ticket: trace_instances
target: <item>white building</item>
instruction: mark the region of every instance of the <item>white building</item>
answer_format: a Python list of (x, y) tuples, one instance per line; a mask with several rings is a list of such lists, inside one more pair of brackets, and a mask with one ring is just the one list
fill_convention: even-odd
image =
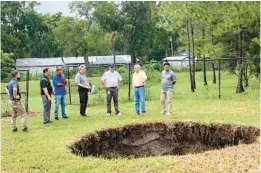
[[(168, 64), (169, 62), (171, 66), (177, 68), (188, 68), (189, 66), (189, 58), (188, 53), (180, 53), (182, 54), (178, 55), (167, 57), (163, 59), (163, 62), (168, 61)], [(197, 59), (196, 57), (195, 60)]]
[[(84, 57), (59, 57), (55, 58), (29, 58), (17, 59), (16, 62), (16, 69), (19, 70), (27, 70), (29, 69), (30, 74), (37, 74), (42, 73), (43, 69), (48, 67), (55, 71), (57, 66), (62, 66), (66, 67), (67, 66), (73, 68), (72, 66), (78, 66), (85, 63), (84, 58)], [(110, 56), (89, 56), (88, 59), (89, 63), (94, 66), (105, 66), (113, 63), (113, 55), (108, 55)], [(129, 55), (116, 55), (116, 64), (126, 64), (131, 63), (131, 56)]]

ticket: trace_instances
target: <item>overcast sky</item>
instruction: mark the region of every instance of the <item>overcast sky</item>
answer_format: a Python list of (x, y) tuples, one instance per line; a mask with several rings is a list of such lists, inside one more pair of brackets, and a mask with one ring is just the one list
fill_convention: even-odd
[(50, 13), (50, 14), (54, 14), (58, 12), (62, 12), (64, 16), (70, 16), (74, 17), (76, 15), (72, 13), (71, 14), (69, 7), (69, 1), (38, 1), (42, 4), (38, 6), (37, 6), (36, 10), (41, 13), (45, 14)]

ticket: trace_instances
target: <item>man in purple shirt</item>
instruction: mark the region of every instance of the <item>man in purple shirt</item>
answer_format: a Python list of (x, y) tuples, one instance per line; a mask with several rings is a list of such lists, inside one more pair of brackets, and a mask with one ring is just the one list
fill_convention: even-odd
[(57, 67), (57, 73), (53, 78), (54, 95), (55, 97), (55, 108), (54, 113), (56, 121), (57, 120), (59, 120), (58, 116), (59, 112), (59, 105), (61, 104), (62, 117), (64, 118), (68, 118), (66, 114), (65, 108), (66, 104), (66, 91), (65, 86), (67, 85), (67, 81), (64, 76), (62, 67)]

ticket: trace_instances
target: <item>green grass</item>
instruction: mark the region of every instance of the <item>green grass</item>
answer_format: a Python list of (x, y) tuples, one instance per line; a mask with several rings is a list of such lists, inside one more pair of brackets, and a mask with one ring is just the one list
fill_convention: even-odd
[[(89, 117), (80, 119), (77, 105), (68, 105), (67, 109), (70, 119), (55, 121), (51, 124), (43, 125), (41, 116), (35, 117), (31, 117), (28, 122), (29, 133), (22, 133), (20, 121), (18, 121), (19, 133), (11, 133), (11, 127), (8, 119), (2, 119), (2, 172), (8, 172), (12, 173), (21, 172), (95, 172), (174, 172), (180, 172), (185, 167), (191, 167), (191, 163), (183, 162), (182, 158), (191, 156), (172, 156), (152, 157), (136, 159), (115, 159), (109, 160), (101, 158), (89, 157), (83, 158), (71, 154), (67, 146), (86, 133), (93, 132), (98, 129), (118, 126), (126, 124), (156, 121), (179, 121), (188, 120), (204, 122), (221, 122), (235, 124), (242, 124), (255, 126), (259, 126), (260, 122), (259, 113), (259, 81), (251, 78), (250, 85), (243, 94), (235, 94), (237, 80), (236, 76), (222, 72), (222, 99), (218, 99), (218, 88), (217, 84), (212, 84), (210, 71), (208, 74), (209, 86), (203, 86), (202, 73), (197, 73), (197, 89), (195, 93), (191, 93), (188, 82), (189, 80), (187, 73), (177, 73), (178, 82), (174, 91), (174, 108), (173, 116), (167, 117), (159, 115), (160, 109), (159, 94), (160, 96), (160, 83), (156, 82), (149, 82), (147, 90), (151, 100), (146, 102), (147, 109), (148, 113), (146, 117), (139, 117), (134, 115), (134, 106), (133, 102), (126, 102), (128, 87), (124, 85), (120, 91), (120, 109), (123, 115), (120, 117), (113, 116), (108, 118), (105, 114), (106, 112), (106, 105), (94, 106), (89, 107), (88, 112)], [(41, 112), (42, 106), (39, 91), (39, 81), (30, 81), (30, 92), (29, 107), (30, 111)], [(219, 172), (212, 163), (209, 172)], [(93, 83), (99, 85), (99, 78), (93, 78)], [(197, 160), (208, 162), (208, 158), (201, 157)], [(202, 164), (202, 171), (207, 169), (208, 165)], [(95, 95), (90, 95), (90, 102), (94, 101)], [(78, 99), (76, 91), (74, 99)], [(105, 95), (103, 90), (100, 95)]]

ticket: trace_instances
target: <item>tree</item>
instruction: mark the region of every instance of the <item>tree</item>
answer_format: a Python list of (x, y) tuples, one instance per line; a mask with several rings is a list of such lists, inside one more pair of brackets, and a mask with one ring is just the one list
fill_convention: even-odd
[(150, 17), (151, 15), (151, 6), (153, 2), (143, 2), (125, 1), (121, 3), (121, 14), (124, 25), (123, 26), (123, 31), (124, 35), (127, 40), (128, 46), (127, 53), (130, 53), (131, 57), (132, 63), (136, 63), (137, 56), (141, 56), (144, 55), (144, 49), (145, 49), (149, 46), (148, 41), (149, 43), (149, 35), (150, 37), (149, 31), (151, 19)]
[(10, 52), (14, 53), (15, 58), (32, 57), (45, 57), (54, 56), (57, 48), (57, 44), (50, 29), (49, 25), (45, 21), (45, 16), (36, 12), (35, 7), (40, 4), (37, 2), (23, 2), (14, 1), (12, 2), (5, 2), (1, 3), (2, 16), (1, 17), (2, 26), (1, 39), (1, 45), (4, 52)]
[(12, 53), (4, 53), (2, 49), (1, 52), (1, 81), (5, 81), (11, 76), (9, 75), (11, 70), (12, 70), (13, 67), (14, 69), (14, 54)]
[(240, 93), (244, 92), (243, 82), (244, 64), (244, 59), (248, 54), (248, 50), (249, 44), (252, 40), (251, 37), (247, 39), (246, 34), (253, 29), (250, 27), (254, 21), (260, 21), (260, 15), (259, 2), (232, 2), (228, 3), (219, 3), (219, 9), (223, 14), (223, 22), (218, 24), (216, 34), (222, 37), (226, 32), (226, 37), (231, 36), (229, 44), (233, 51), (229, 56), (235, 57), (237, 60), (238, 82), (237, 84), (236, 93)]
[[(193, 93), (195, 90), (195, 68), (194, 43), (194, 37), (193, 26), (192, 21), (193, 23), (193, 18), (192, 13), (188, 10), (191, 10), (191, 3), (185, 2), (166, 2), (161, 4), (159, 14), (165, 20), (161, 20), (163, 21), (163, 25), (167, 25), (167, 27), (171, 27), (173, 31), (174, 32), (178, 32), (181, 37), (180, 37), (185, 43), (185, 48), (189, 53), (189, 67), (191, 90)], [(191, 54), (192, 52), (192, 56), (191, 58)], [(191, 61), (192, 59), (192, 63), (191, 65)]]

